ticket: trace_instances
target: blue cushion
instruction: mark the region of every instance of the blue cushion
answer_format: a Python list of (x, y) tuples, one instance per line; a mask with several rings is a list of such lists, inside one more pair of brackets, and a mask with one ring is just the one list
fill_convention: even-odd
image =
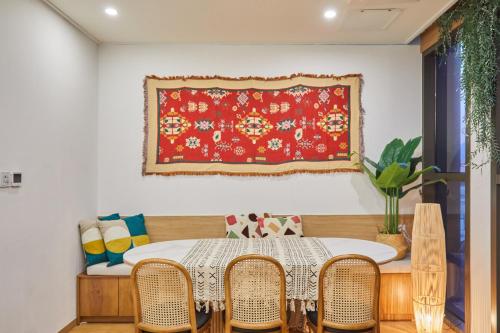
[(196, 318), (197, 328), (199, 329), (205, 325), (208, 322), (211, 317), (212, 312), (206, 313), (205, 310), (201, 310), (203, 311), (196, 311)]
[(113, 213), (115, 214), (110, 214), (112, 215), (98, 217), (98, 219), (102, 221), (119, 220), (120, 218), (120, 217), (119, 213)]
[(143, 214), (123, 218), (128, 228), (131, 235), (134, 247), (136, 247), (150, 243), (149, 237), (145, 225), (145, 220)]

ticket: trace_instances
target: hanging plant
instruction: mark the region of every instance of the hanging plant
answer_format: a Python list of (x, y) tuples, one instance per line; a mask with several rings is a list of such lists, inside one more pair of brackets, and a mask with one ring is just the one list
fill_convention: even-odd
[[(480, 153), (485, 152), (489, 158), (474, 166), (482, 165), (492, 160), (500, 164), (500, 150), (496, 136), (495, 124), (492, 115), (496, 102), (497, 51), (496, 46), (500, 25), (498, 11), (500, 4), (500, 0), (459, 0), (456, 6), (442, 16), (439, 21), (442, 46), (441, 52), (444, 53), (456, 42), (460, 44), (462, 65), (461, 89), (466, 105), (466, 124), (476, 143), (475, 149), (471, 151), (471, 160)], [(456, 22), (460, 22), (455, 34), (452, 28)]]

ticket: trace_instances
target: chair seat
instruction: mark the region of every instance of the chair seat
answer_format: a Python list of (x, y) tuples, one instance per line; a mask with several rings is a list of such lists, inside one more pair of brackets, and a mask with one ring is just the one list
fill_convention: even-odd
[(280, 327), (276, 328), (266, 329), (259, 330), (245, 329), (234, 327), (232, 327), (232, 331), (242, 333), (264, 333), (277, 332), (281, 330), (281, 328)]
[[(276, 328), (266, 329), (258, 330), (250, 329), (246, 329), (234, 327), (232, 327), (232, 331), (242, 333), (267, 333), (280, 331), (281, 329), (280, 327)], [(291, 316), (289, 309), (287, 312), (287, 324), (289, 320), (290, 320)], [(225, 322), (225, 312), (224, 310), (222, 315), (223, 321), (224, 324)]]
[[(210, 320), (212, 314), (211, 310), (209, 313), (207, 313), (203, 310), (204, 311), (196, 311), (195, 313), (196, 317), (197, 329), (199, 329), (206, 325), (209, 320)], [(192, 332), (189, 330), (187, 330), (185, 331), (179, 333), (188, 333)]]
[[(347, 332), (357, 333), (372, 332), (373, 330), (372, 328), (361, 330), (346, 330), (336, 329), (324, 326), (324, 330), (328, 332), (337, 333), (349, 333)], [(307, 311), (307, 318), (311, 324), (312, 323), (315, 327), (317, 327), (318, 317), (318, 312), (316, 311)]]

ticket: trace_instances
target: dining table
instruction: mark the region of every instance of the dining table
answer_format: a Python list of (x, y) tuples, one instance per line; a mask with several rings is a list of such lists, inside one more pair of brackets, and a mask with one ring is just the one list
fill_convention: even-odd
[(190, 274), (193, 284), (194, 297), (198, 309), (203, 308), (218, 311), (224, 310), (224, 271), (229, 262), (240, 255), (251, 254), (258, 254), (271, 256), (281, 263), (285, 271), (286, 289), (290, 310), (295, 311), (295, 307), (299, 306), (302, 313), (306, 311), (315, 309), (318, 296), (318, 279), (321, 268), (326, 261), (335, 256), (352, 254), (367, 256), (380, 265), (391, 261), (396, 255), (396, 250), (388, 245), (367, 240), (343, 238), (290, 237), (243, 239), (224, 238), (176, 240), (152, 243), (131, 249), (124, 254), (124, 263), (133, 266), (141, 260), (155, 258), (172, 260), (184, 265)]

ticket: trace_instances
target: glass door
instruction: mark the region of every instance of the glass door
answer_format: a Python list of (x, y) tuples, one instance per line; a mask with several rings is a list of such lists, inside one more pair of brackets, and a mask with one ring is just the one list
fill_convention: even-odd
[(424, 180), (442, 178), (447, 181), (447, 185), (438, 184), (424, 188), (422, 192), (424, 202), (435, 202), (441, 205), (446, 238), (447, 262), (447, 293), (445, 309), (446, 319), (457, 328), (463, 330), (465, 321), (465, 262), (467, 242), (468, 198), (468, 170), (466, 158), (467, 141), (465, 123), (465, 104), (460, 92), (461, 67), (460, 54), (460, 45), (450, 48), (445, 55), (438, 55), (435, 50), (423, 55), (423, 86), (424, 90), (423, 103), (424, 107), (423, 118), (423, 166), (436, 165), (441, 169), (439, 173), (425, 175)]

